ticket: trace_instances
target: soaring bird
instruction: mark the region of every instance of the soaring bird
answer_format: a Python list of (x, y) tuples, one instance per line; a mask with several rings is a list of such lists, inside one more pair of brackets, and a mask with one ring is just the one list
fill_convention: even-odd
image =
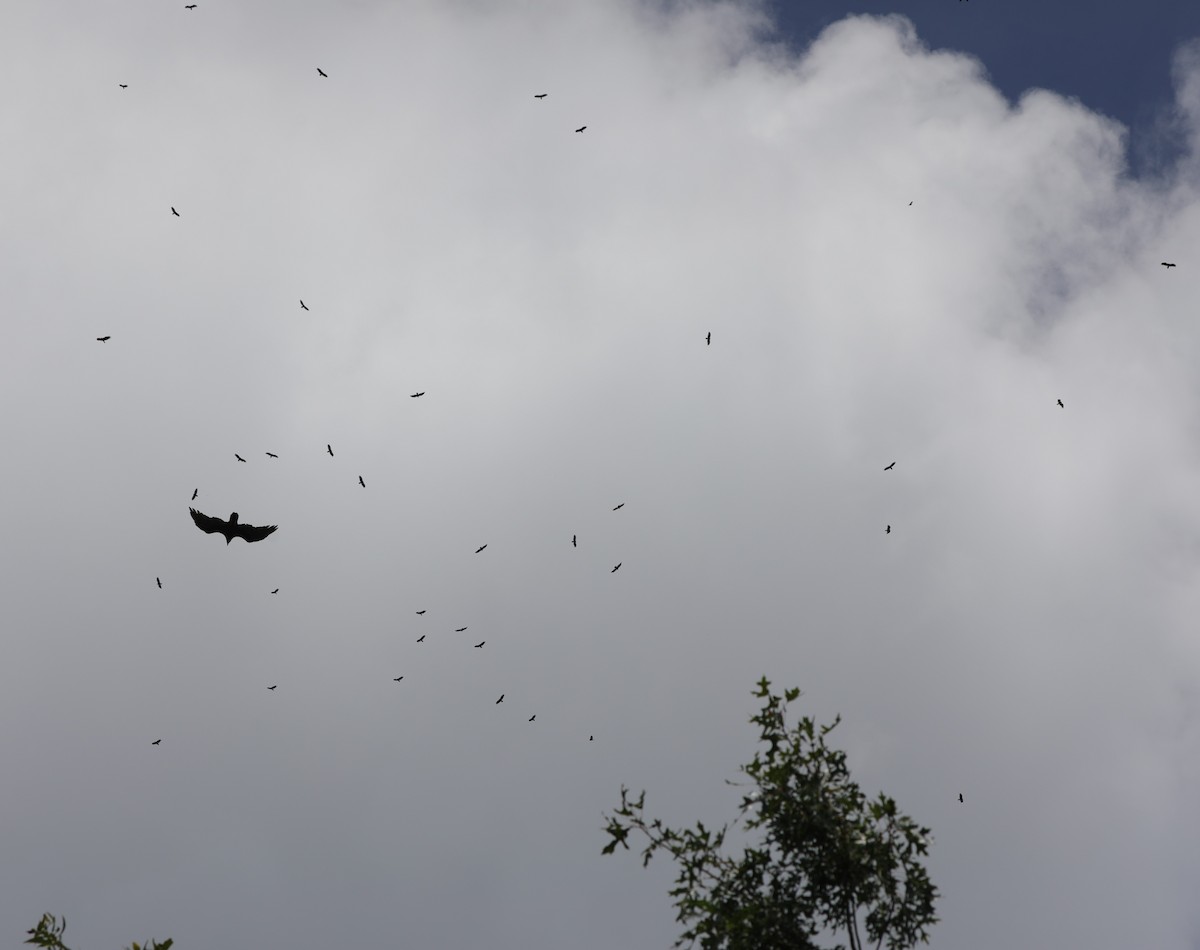
[(307, 311), (309, 308), (307, 307), (302, 299), (299, 300), (301, 308)]
[(1161, 265), (1165, 267), (1166, 268), (1171, 268), (1176, 266), (1176, 263), (1161, 262)]
[(162, 587), (161, 579), (157, 577), (156, 576), (156, 580), (158, 588), (161, 589)]
[(496, 704), (499, 704), (503, 702), (505, 694), (501, 694), (500, 698), (496, 701)]
[(573, 547), (577, 547), (577, 535), (573, 535), (572, 539), (572, 543)]
[(401, 680), (405, 677), (401, 676), (399, 677), (393, 678), (393, 681), (398, 682), (403, 681)]
[(548, 95), (543, 93), (544, 94), (535, 94), (534, 98), (541, 99), (546, 97)]
[(425, 391), (421, 391), (413, 394), (411, 394), (410, 398), (417, 398), (422, 396), (425, 395)]
[(119, 84), (120, 88), (124, 89), (127, 88), (127, 84)]
[(172, 206), (171, 211), (174, 216), (180, 216), (176, 209)]
[(321, 68), (317, 67), (317, 71), (319, 75), (323, 77), (328, 78), (326, 72), (325, 74)]
[(111, 337), (108, 335), (105, 336), (96, 338), (97, 340), (98, 341), (103, 342), (107, 342)]
[(706, 345), (711, 345), (711, 332), (708, 332), (706, 336)]
[(475, 553), (479, 553), (483, 551), (488, 545), (486, 544), (476, 549)]
[(426, 610), (422, 610), (415, 613), (418, 615), (422, 615), (426, 613)]
[(620, 503), (611, 510), (615, 511), (618, 510), (623, 507), (625, 503)]
[(421, 643), (419, 642), (423, 642), (426, 637), (426, 635), (422, 635), (416, 642)]
[(891, 528), (890, 524), (888, 525), (887, 525), (885, 530), (885, 534), (890, 534), (891, 530)]
[(895, 467), (896, 462), (894, 460), (892, 463), (885, 467), (884, 471), (890, 470)]
[(268, 457), (277, 458), (279, 456), (274, 453), (268, 452), (265, 453)]
[(244, 463), (246, 460), (236, 453), (235, 454), (235, 458), (239, 461)]
[(191, 4), (189, 5), (185, 5), (185, 9), (194, 9), (196, 8), (196, 4)]
[(277, 687), (277, 684), (275, 685), (270, 686), (269, 685), (268, 690), (274, 691)]
[(278, 593), (280, 589), (277, 588), (270, 592), (272, 594), (276, 594)]
[(463, 632), (467, 630), (468, 629), (467, 625), (462, 628), (456, 628), (455, 632)]
[(594, 741), (594, 735), (589, 735), (589, 741)]
[(962, 793), (959, 793), (958, 798), (959, 802), (962, 803), (963, 801), (963, 797)]
[(358, 478), (360, 485), (365, 488), (365, 483), (361, 474)]
[(585, 124), (585, 126), (579, 128), (575, 130), (577, 134), (578, 133), (581, 133), (587, 128)]
[(194, 490), (191, 500), (195, 500), (198, 494), (198, 488)]
[(1057, 399), (1057, 403), (1060, 408), (1065, 408), (1065, 407), (1061, 399)]
[(327, 449), (328, 453), (332, 458), (334, 455), (333, 451), (332, 453), (331, 445), (327, 443)]
[(619, 562), (617, 565), (612, 568), (611, 572), (614, 573), (619, 569), (623, 562)]
[(152, 745), (158, 745), (160, 744), (162, 740), (161, 739), (157, 739), (153, 741), (152, 740)]
[(482, 641), (478, 644), (474, 645), (474, 648), (482, 648), (484, 645), (486, 641)]
[(240, 537), (249, 543), (260, 541), (276, 531), (278, 526), (256, 526), (238, 522), (238, 513), (233, 511), (228, 521), (206, 515), (193, 508), (189, 508), (192, 519), (201, 530), (207, 533), (218, 533), (224, 535), (228, 545), (234, 537)]
[(533, 722), (536, 718), (536, 713), (529, 718), (528, 722)]

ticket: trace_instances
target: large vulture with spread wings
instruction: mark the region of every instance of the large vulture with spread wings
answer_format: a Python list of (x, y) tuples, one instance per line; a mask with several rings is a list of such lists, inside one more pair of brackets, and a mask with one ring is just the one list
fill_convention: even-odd
[(234, 537), (240, 537), (249, 543), (260, 541), (276, 531), (278, 526), (256, 526), (238, 522), (238, 512), (231, 513), (230, 519), (226, 521), (219, 518), (206, 515), (193, 508), (189, 508), (192, 519), (201, 530), (207, 533), (219, 533), (225, 537), (227, 544), (231, 542)]

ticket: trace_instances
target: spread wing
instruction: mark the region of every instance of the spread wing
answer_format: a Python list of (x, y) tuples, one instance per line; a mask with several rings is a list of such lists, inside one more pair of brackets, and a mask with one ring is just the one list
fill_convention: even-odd
[(221, 533), (228, 523), (218, 518), (206, 515), (193, 508), (189, 508), (191, 516), (196, 525), (203, 531), (207, 533)]
[(235, 534), (248, 542), (254, 542), (262, 540), (277, 530), (277, 526), (255, 526), (247, 524), (239, 524), (235, 526)]

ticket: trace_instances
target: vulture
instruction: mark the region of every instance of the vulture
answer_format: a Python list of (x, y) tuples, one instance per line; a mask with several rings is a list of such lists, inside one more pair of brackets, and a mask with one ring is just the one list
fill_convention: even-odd
[(579, 128), (575, 130), (577, 132), (575, 133), (580, 133), (584, 131), (586, 129), (586, 125), (584, 126)]
[(496, 705), (502, 703), (504, 698), (505, 694), (501, 694), (500, 698), (496, 701)]
[(157, 739), (153, 741), (152, 740), (152, 745), (158, 745), (160, 744), (162, 740), (161, 739)]
[(309, 308), (307, 307), (302, 299), (299, 300), (301, 308), (307, 311)]
[(421, 643), (419, 642), (423, 642), (426, 636), (427, 635), (422, 635), (416, 642)]
[(98, 342), (107, 342), (111, 337), (108, 335), (96, 338)]
[(358, 478), (360, 485), (365, 488), (365, 483), (361, 474)]
[(482, 641), (478, 644), (474, 645), (474, 648), (482, 648), (484, 645), (486, 641)]
[(536, 714), (535, 714), (530, 717), (528, 721), (532, 722), (536, 719)]
[(195, 500), (198, 494), (198, 488), (194, 490), (191, 500)]
[(236, 453), (235, 454), (235, 458), (239, 461), (244, 463), (246, 460)]
[(327, 449), (328, 453), (332, 458), (334, 455), (333, 451), (332, 453), (331, 445), (327, 443)]
[(572, 543), (573, 547), (577, 547), (577, 535), (573, 535), (572, 539)]
[(463, 632), (465, 631), (469, 628), (465, 626), (462, 628), (456, 628), (455, 632)]
[(413, 394), (412, 393), (410, 398), (417, 398), (422, 396), (426, 394), (423, 390), (422, 392), (418, 392)]
[(426, 610), (422, 610), (415, 613), (418, 615), (422, 615), (426, 613)]
[(265, 453), (268, 457), (277, 458), (279, 456), (274, 453), (268, 452)]
[(172, 206), (171, 211), (174, 216), (180, 216), (176, 209)]
[(269, 593), (273, 594), (277, 594), (279, 591), (278, 587)]
[(890, 534), (891, 530), (891, 529), (890, 525), (887, 525), (885, 530), (885, 534)]
[(619, 562), (610, 572), (615, 573), (620, 567), (623, 562)]
[(894, 460), (892, 463), (885, 467), (884, 471), (890, 470), (895, 467), (896, 462)]
[(326, 72), (325, 74), (321, 68), (317, 67), (317, 71), (319, 75), (323, 77), (328, 78)]
[(1065, 407), (1061, 399), (1057, 399), (1057, 403), (1060, 408), (1065, 408)]
[(156, 577), (156, 580), (158, 588), (160, 589), (162, 588), (161, 579), (158, 577)]
[(201, 530), (207, 533), (218, 533), (224, 535), (228, 545), (234, 537), (240, 537), (249, 543), (260, 541), (276, 531), (278, 526), (256, 526), (238, 522), (238, 513), (233, 511), (228, 521), (204, 514), (193, 508), (189, 508), (192, 519)]
[(272, 691), (276, 689), (277, 688), (277, 684), (269, 687), (268, 686), (268, 690)]
[(1176, 263), (1161, 262), (1161, 265), (1165, 267), (1166, 268), (1171, 268), (1176, 266)]
[(476, 549), (475, 553), (481, 553), (488, 545), (486, 544)]
[(538, 99), (544, 98), (548, 95), (543, 93), (544, 94), (535, 94), (535, 96), (534, 97)]
[(403, 681), (401, 680), (405, 677), (401, 676), (399, 677), (393, 678), (393, 681), (398, 682)]
[(611, 510), (615, 511), (618, 510), (623, 507), (625, 503), (620, 503)]

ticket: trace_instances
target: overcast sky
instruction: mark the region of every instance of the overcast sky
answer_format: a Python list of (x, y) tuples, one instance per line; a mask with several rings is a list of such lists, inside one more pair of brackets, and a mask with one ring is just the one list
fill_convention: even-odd
[[(155, 936), (202, 948), (378, 946), (520, 950), (668, 948), (676, 935), (669, 863), (601, 856), (603, 819), (627, 784), (671, 824), (732, 819), (741, 793), (725, 784), (754, 753), (757, 678), (805, 691), (794, 713), (844, 721), (833, 735), (868, 796), (884, 790), (935, 836), (928, 868), (941, 891), (932, 948), (1200, 948), (1200, 695), (1199, 208), (1200, 46), (1149, 64), (1177, 84), (1174, 105), (1132, 139), (1108, 107), (1035, 89), (1017, 99), (991, 85), (987, 62), (927, 42), (903, 17), (840, 18), (799, 46), (748, 5), (663, 6), (632, 0), (177, 3), (10, 3), (0, 35), (3, 349), (4, 655), (0, 673), (0, 943), (14, 946), (45, 910), (68, 916), (70, 946), (100, 950)], [(253, 546), (197, 531), (187, 506), (280, 529)], [(1174, 140), (1174, 163), (1132, 175), (1131, 153)]]

